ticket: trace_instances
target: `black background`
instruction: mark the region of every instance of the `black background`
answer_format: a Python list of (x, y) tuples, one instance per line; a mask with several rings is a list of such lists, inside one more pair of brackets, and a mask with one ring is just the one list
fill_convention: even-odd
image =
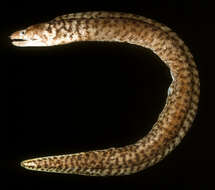
[[(168, 188), (175, 189), (210, 189), (213, 182), (214, 146), (213, 105), (208, 103), (213, 101), (213, 85), (209, 82), (213, 80), (214, 75), (209, 73), (209, 68), (214, 69), (213, 48), (213, 23), (214, 14), (207, 1), (153, 1), (83, 1), (76, 2), (72, 1), (23, 1), (2, 3), (0, 36), (1, 64), (6, 86), (6, 98), (2, 101), (7, 103), (6, 115), (7, 125), (1, 126), (1, 165), (2, 181), (6, 189), (14, 188), (29, 189), (56, 188), (61, 189), (80, 189), (84, 188), (105, 189), (123, 188), (142, 189)], [(156, 56), (146, 49), (131, 45), (114, 43), (75, 43), (65, 46), (42, 48), (19, 48), (12, 46), (8, 37), (12, 32), (33, 24), (48, 21), (57, 16), (73, 12), (90, 11), (94, 10), (119, 11), (139, 14), (156, 20), (167, 25), (179, 34), (189, 47), (194, 56), (200, 72), (201, 86), (201, 96), (199, 110), (193, 126), (180, 145), (162, 162), (144, 171), (129, 176), (111, 177), (92, 177), (34, 172), (23, 169), (19, 165), (20, 161), (34, 157), (71, 153), (103, 148), (123, 146), (134, 142), (147, 134), (162, 109), (165, 102), (168, 87), (171, 81), (168, 70)]]

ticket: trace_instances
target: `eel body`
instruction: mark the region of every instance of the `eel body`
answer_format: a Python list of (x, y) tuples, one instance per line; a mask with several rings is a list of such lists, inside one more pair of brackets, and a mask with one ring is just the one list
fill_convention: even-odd
[(179, 144), (191, 126), (197, 112), (200, 90), (200, 83), (197, 68), (192, 55), (188, 48), (180, 38), (168, 27), (153, 20), (144, 17), (131, 14), (114, 12), (86, 12), (64, 15), (56, 18), (48, 22), (32, 25), (25, 29), (13, 33), (10, 37), (13, 41), (13, 45), (21, 47), (32, 46), (49, 46), (62, 45), (78, 41), (105, 41), (124, 42), (141, 46), (151, 50), (169, 67), (172, 78), (172, 82), (169, 88), (166, 103), (156, 122), (148, 134), (133, 144), (122, 147), (91, 151), (65, 155), (51, 156), (35, 158), (21, 162), (21, 166), (28, 169), (40, 171), (86, 175), (101, 176), (126, 175), (138, 172), (159, 162)]

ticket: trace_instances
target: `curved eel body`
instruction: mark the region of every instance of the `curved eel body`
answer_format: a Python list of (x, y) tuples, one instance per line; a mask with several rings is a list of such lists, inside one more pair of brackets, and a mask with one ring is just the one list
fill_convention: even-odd
[(188, 48), (180, 38), (168, 27), (153, 20), (144, 17), (131, 14), (112, 12), (86, 12), (84, 13), (77, 13), (60, 16), (54, 19), (49, 22), (33, 25), (23, 30), (15, 32), (10, 36), (15, 46), (48, 46), (68, 44), (77, 41), (110, 41), (125, 42), (138, 45), (152, 50), (169, 67), (173, 80), (169, 88), (167, 100), (162, 112), (159, 115), (157, 121), (147, 135), (133, 144), (122, 147), (91, 151), (65, 155), (41, 157), (23, 161), (21, 165), (28, 169), (49, 172), (66, 173), (99, 176), (126, 175), (138, 172), (159, 162), (179, 144), (189, 129), (195, 117), (197, 110), (200, 92), (199, 88), (200, 86), (197, 68), (192, 56)]

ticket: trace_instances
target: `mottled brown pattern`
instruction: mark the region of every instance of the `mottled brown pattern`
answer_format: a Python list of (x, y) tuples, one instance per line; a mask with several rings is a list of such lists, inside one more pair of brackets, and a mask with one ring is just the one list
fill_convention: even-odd
[[(37, 158), (28, 160), (21, 162), (22, 166), (28, 169), (48, 172), (69, 173), (75, 174), (100, 176), (113, 175), (128, 175), (142, 170), (155, 164), (160, 161), (179, 144), (190, 127), (196, 115), (199, 98), (199, 81), (198, 72), (193, 57), (188, 48), (180, 38), (166, 26), (150, 19), (144, 17), (131, 14), (111, 12), (87, 12), (83, 13), (75, 13), (58, 17), (49, 22), (38, 25), (32, 26), (26, 29), (25, 39), (38, 38), (35, 34), (39, 34), (39, 43), (43, 46), (48, 46), (65, 44), (77, 41), (112, 41), (125, 42), (142, 46), (151, 49), (169, 67), (173, 80), (170, 86), (166, 103), (163, 110), (160, 114), (157, 121), (147, 135), (135, 143), (124, 147), (78, 153), (74, 154)], [(22, 39), (19, 31), (12, 34), (11, 39)], [(21, 46), (34, 46), (24, 42), (15, 42), (14, 45)]]

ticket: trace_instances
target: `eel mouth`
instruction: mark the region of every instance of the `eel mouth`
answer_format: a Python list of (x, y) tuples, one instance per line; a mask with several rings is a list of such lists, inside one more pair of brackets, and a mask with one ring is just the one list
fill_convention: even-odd
[(32, 46), (36, 46), (37, 43), (38, 45), (39, 40), (33, 39), (27, 39), (15, 38), (12, 36), (10, 36), (11, 41), (12, 39), (11, 43), (15, 46), (21, 47)]
[(13, 33), (12, 33), (9, 38), (12, 40), (11, 43), (16, 46), (24, 46), (26, 43), (27, 42), (29, 41), (25, 39), (21, 36), (20, 35), (20, 31), (18, 31)]
[(41, 40), (37, 39), (27, 39), (22, 36), (20, 36), (20, 31), (18, 31), (13, 33), (8, 37), (11, 39), (11, 43), (15, 46), (22, 47), (37, 46), (43, 46), (45, 45)]
[(11, 43), (15, 46), (20, 46), (21, 47), (26, 45), (29, 41), (28, 40), (20, 39), (10, 39), (13, 41)]
[(17, 39), (13, 39), (12, 42), (13, 45), (16, 46), (22, 47), (31, 46), (36, 46), (36, 45), (38, 42), (38, 40), (33, 40), (35, 39), (31, 40)]

